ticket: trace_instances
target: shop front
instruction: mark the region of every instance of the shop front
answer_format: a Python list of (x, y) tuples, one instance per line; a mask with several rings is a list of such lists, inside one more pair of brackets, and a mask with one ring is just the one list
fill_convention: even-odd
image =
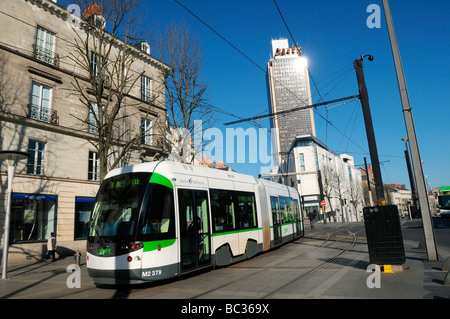
[(10, 244), (22, 243), (45, 242), (52, 232), (56, 233), (57, 217), (57, 206), (58, 198), (56, 195), (40, 194), (36, 194), (12, 193), (11, 211), (10, 234)]

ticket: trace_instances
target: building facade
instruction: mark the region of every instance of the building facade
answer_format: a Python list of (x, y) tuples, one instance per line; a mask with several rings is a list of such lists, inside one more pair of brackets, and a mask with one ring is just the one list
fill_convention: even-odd
[[(272, 57), (268, 63), (267, 78), (270, 112), (275, 113), (290, 110), (294, 108), (311, 105), (312, 104), (308, 70), (306, 58), (302, 57), (300, 47), (289, 47), (288, 39), (280, 39), (272, 40)], [(313, 108), (307, 107), (306, 108), (283, 115), (273, 117), (271, 121), (271, 127), (274, 131), (275, 139), (274, 143), (277, 161), (279, 165), (288, 152), (292, 142), (297, 135), (309, 134), (316, 136)]]
[(396, 205), (398, 208), (399, 213), (403, 216), (409, 216), (410, 210), (409, 206), (412, 204), (412, 196), (411, 191), (406, 188), (404, 184), (383, 184), (387, 204)]
[[(406, 188), (404, 184), (383, 184), (383, 188), (386, 202), (387, 205), (396, 205), (401, 216), (417, 217), (417, 208), (414, 204), (413, 197), (411, 191)], [(360, 168), (359, 170), (361, 174), (363, 182), (363, 190), (366, 206), (375, 206), (376, 200), (375, 185), (372, 166), (367, 164), (367, 170)], [(430, 210), (433, 214), (436, 210), (436, 205), (434, 205), (434, 196), (432, 196), (433, 200), (430, 203)], [(370, 182), (370, 193), (368, 186)]]
[[(361, 221), (364, 202), (362, 191), (362, 184), (361, 173), (355, 168), (353, 157), (347, 154), (337, 154), (332, 151), (324, 144), (314, 136), (310, 135), (299, 135), (294, 140), (289, 150), (288, 155), (282, 166), (283, 171), (287, 173), (287, 184), (297, 188), (302, 197), (305, 213), (317, 211), (319, 220), (325, 219), (330, 222), (342, 222)], [(321, 203), (323, 200), (325, 203), (324, 215)]]
[[(94, 119), (97, 115), (82, 102), (82, 97), (74, 93), (74, 86), (78, 85), (85, 88), (79, 93), (96, 103), (92, 92), (89, 88), (89, 72), (81, 68), (74, 57), (75, 32), (87, 32), (82, 28), (75, 30), (70, 22), (70, 12), (55, 1), (43, 0), (2, 0), (0, 4), (0, 91), (0, 149), (27, 152), (31, 157), (17, 164), (13, 187), (11, 211), (9, 263), (40, 259), (45, 251), (46, 240), (53, 231), (57, 237), (57, 254), (71, 253), (85, 250), (88, 219), (99, 184), (99, 155), (95, 144), (98, 138)], [(121, 43), (114, 48), (126, 47), (134, 62), (129, 71), (145, 75), (138, 78), (125, 96), (126, 108), (121, 109), (111, 133), (118, 140), (113, 146), (113, 158), (136, 132), (144, 132), (141, 137), (127, 153), (121, 162), (121, 166), (152, 160), (165, 151), (162, 140), (165, 136), (166, 115), (164, 83), (169, 67), (149, 54), (149, 49), (144, 43), (133, 46)], [(6, 163), (1, 162), (0, 224), (3, 230), (6, 208), (6, 190), (7, 184)], [(98, 53), (91, 51), (90, 72), (100, 72)], [(104, 82), (105, 100), (112, 89), (112, 85)]]

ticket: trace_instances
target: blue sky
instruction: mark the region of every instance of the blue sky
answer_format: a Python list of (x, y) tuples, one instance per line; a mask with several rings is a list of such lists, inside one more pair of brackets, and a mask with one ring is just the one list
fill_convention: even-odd
[[(374, 62), (364, 61), (364, 69), (383, 180), (384, 183), (400, 183), (410, 187), (404, 156), (405, 143), (400, 139), (407, 135), (387, 29), (381, 0), (336, 1), (328, 0), (307, 1), (303, 0), (276, 0), (295, 41), (302, 47), (303, 56), (307, 58), (310, 74), (318, 89), (311, 83), (313, 103), (320, 102), (320, 94), (325, 101), (358, 94), (356, 76), (352, 64), (360, 55), (372, 54)], [(151, 0), (146, 2), (146, 19), (156, 28), (162, 27), (169, 21), (184, 22), (198, 39), (203, 47), (203, 77), (208, 86), (209, 103), (228, 112), (244, 118), (269, 112), (264, 70), (270, 57), (272, 38), (287, 37), (292, 44), (292, 39), (272, 0), (222, 1), (178, 0), (186, 7), (251, 59), (253, 64), (173, 0)], [(450, 185), (450, 140), (445, 132), (450, 125), (450, 113), (449, 66), (450, 2), (446, 0), (391, 0), (390, 5), (405, 75), (424, 172), (431, 187)], [(324, 105), (317, 108), (315, 115), (317, 137), (331, 149), (339, 153), (345, 152), (354, 156), (356, 165), (364, 164), (364, 156), (370, 164), (370, 158), (360, 101), (356, 100), (344, 105), (331, 105), (327, 111)], [(369, 28), (365, 22), (371, 13), (366, 11), (369, 4), (378, 4), (381, 10), (381, 28)], [(256, 176), (260, 171), (261, 163), (227, 163), (236, 171)], [(237, 119), (218, 112), (215, 127), (226, 130), (222, 124)], [(245, 128), (256, 127), (250, 123), (243, 123), (229, 128)], [(268, 121), (261, 121), (262, 127), (268, 127)]]

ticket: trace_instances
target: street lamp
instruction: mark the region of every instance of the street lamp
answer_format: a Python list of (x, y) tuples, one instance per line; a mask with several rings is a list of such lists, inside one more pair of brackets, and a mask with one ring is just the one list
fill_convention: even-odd
[(28, 158), (31, 155), (25, 152), (13, 151), (0, 151), (0, 160), (7, 160), (8, 169), (8, 173), (7, 186), (8, 184), (7, 193), (7, 206), (4, 225), (4, 238), (2, 256), (2, 279), (6, 279), (8, 257), (9, 233), (10, 224), (11, 204), (12, 185), (16, 166), (18, 161)]

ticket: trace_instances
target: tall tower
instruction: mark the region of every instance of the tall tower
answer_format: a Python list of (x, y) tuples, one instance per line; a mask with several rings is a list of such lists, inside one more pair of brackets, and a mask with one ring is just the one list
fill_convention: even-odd
[[(301, 56), (301, 47), (289, 47), (288, 39), (283, 38), (271, 40), (272, 56), (268, 63), (267, 81), (270, 104), (270, 112), (274, 113), (312, 104), (310, 85), (306, 59)], [(305, 109), (272, 118), (271, 127), (275, 132), (275, 142), (276, 156), (279, 166), (284, 158), (296, 136), (300, 135), (309, 134), (316, 136), (314, 117), (312, 108)]]

